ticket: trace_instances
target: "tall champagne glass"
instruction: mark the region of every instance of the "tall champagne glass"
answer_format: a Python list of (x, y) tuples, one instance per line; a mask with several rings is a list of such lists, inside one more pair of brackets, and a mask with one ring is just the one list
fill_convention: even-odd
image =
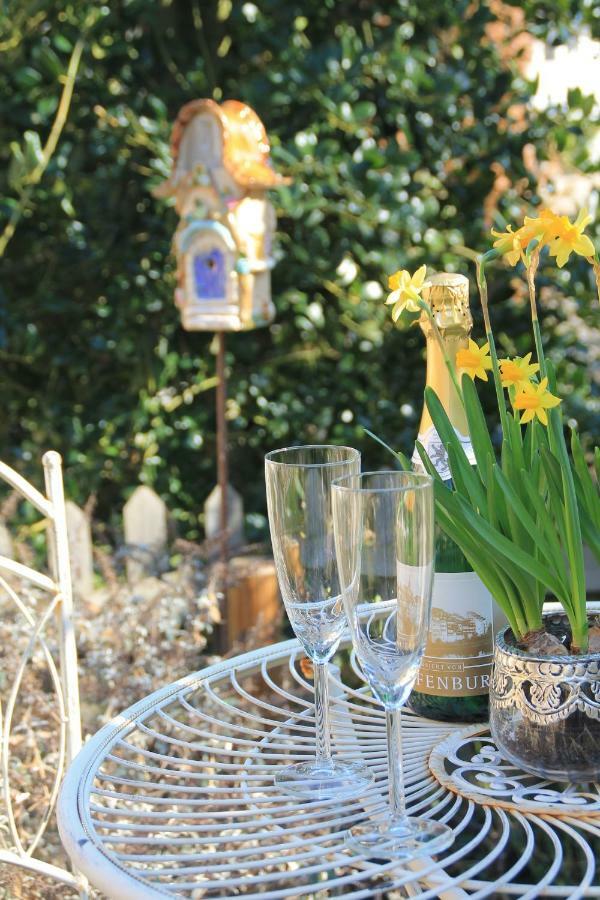
[(332, 487), (336, 552), (343, 600), (358, 661), (374, 694), (385, 708), (387, 732), (389, 808), (382, 821), (372, 820), (352, 828), (347, 837), (347, 844), (360, 852), (384, 858), (412, 857), (438, 851), (452, 844), (453, 833), (447, 826), (432, 819), (407, 817), (403, 782), (401, 710), (413, 687), (424, 651), (430, 618), (432, 581), (434, 572), (434, 507), (432, 478), (426, 475), (396, 471), (353, 474), (336, 481)]
[(332, 757), (329, 712), (328, 681), (328, 662), (337, 648), (346, 623), (340, 592), (334, 545), (331, 494), (331, 484), (334, 479), (360, 472), (360, 454), (352, 448), (326, 445), (315, 445), (274, 450), (264, 458), (270, 530), (279, 584), (290, 623), (314, 666), (316, 745), (316, 759), (281, 768), (274, 779), (282, 789), (309, 799), (323, 799), (340, 796), (355, 796), (372, 782), (371, 774), (357, 763)]

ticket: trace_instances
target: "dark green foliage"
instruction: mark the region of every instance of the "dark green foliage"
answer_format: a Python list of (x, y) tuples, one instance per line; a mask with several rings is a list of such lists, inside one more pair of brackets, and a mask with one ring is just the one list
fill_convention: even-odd
[[(456, 246), (488, 247), (482, 206), (494, 183), (493, 163), (500, 162), (514, 185), (500, 200), (503, 214), (516, 218), (523, 202), (537, 203), (534, 184), (522, 161), (523, 145), (533, 142), (541, 159), (555, 145), (586, 169), (583, 135), (587, 99), (572, 92), (570, 110), (535, 114), (524, 133), (507, 127), (508, 107), (527, 100), (533, 88), (505, 66), (484, 31), (491, 17), (488, 5), (456, 0), (385, 3), (328, 0), (232, 2), (120, 0), (102, 7), (86, 2), (15, 0), (4, 13), (0, 132), (2, 228), (17, 200), (53, 121), (63, 71), (90, 10), (95, 8), (67, 123), (53, 157), (5, 253), (0, 298), (1, 456), (26, 474), (36, 473), (41, 450), (54, 446), (66, 457), (68, 493), (81, 504), (90, 492), (98, 492), (97, 515), (108, 521), (140, 479), (152, 483), (168, 502), (190, 538), (200, 533), (198, 513), (214, 481), (214, 363), (210, 335), (183, 333), (173, 301), (173, 261), (169, 251), (176, 214), (149, 192), (168, 173), (170, 125), (181, 105), (195, 97), (238, 98), (255, 107), (271, 134), (275, 164), (295, 181), (277, 194), (280, 237), (272, 288), (279, 315), (271, 329), (228, 337), (231, 476), (259, 530), (264, 526), (262, 455), (268, 449), (289, 443), (326, 440), (360, 445), (370, 467), (386, 461), (385, 453), (364, 436), (364, 425), (408, 451), (415, 438), (424, 380), (422, 339), (419, 330), (396, 331), (382, 303), (386, 274), (400, 266), (468, 269)], [(574, 298), (589, 329), (599, 324), (592, 283), (584, 264), (552, 277), (561, 289), (542, 310), (549, 356), (558, 362), (559, 391), (584, 434), (599, 432), (599, 399), (590, 395), (591, 350), (580, 320), (561, 297)], [(495, 330), (508, 351), (528, 351), (528, 309), (513, 302), (509, 271), (499, 263), (488, 274)], [(525, 6), (536, 32), (560, 39), (584, 17), (593, 25), (592, 6), (566, 2)], [(345, 258), (357, 266), (356, 278), (346, 279), (336, 270)], [(495, 407), (491, 391), (483, 402)]]

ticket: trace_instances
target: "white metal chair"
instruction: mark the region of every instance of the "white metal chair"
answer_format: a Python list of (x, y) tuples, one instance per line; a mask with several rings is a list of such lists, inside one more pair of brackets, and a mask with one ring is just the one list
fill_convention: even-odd
[[(4, 556), (0, 556), (0, 591), (9, 597), (16, 606), (28, 640), (17, 666), (14, 681), (9, 687), (4, 711), (0, 705), (0, 759), (1, 773), (0, 814), (9, 833), (10, 849), (0, 849), (0, 863), (8, 863), (61, 882), (79, 891), (81, 896), (87, 896), (85, 879), (80, 875), (39, 859), (34, 856), (54, 813), (60, 785), (65, 770), (81, 747), (81, 731), (76, 648), (74, 629), (70, 566), (62, 475), (61, 457), (57, 452), (49, 451), (42, 458), (45, 477), (45, 496), (7, 465), (0, 461), (0, 480), (8, 484), (22, 497), (29, 501), (47, 521), (48, 557), (50, 576)], [(55, 695), (59, 719), (58, 754), (48, 799), (33, 836), (27, 837), (19, 833), (11, 789), (11, 729), (23, 678), (27, 667), (36, 651), (44, 661)], [(48, 603), (33, 605), (20, 595), (19, 584), (34, 586), (48, 596)], [(58, 650), (56, 661), (44, 631), (54, 617), (56, 622)]]

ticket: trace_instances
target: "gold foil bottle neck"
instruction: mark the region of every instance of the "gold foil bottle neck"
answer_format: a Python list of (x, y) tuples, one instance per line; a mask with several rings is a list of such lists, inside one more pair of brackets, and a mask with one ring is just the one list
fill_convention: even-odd
[[(469, 336), (473, 324), (469, 306), (469, 281), (464, 275), (457, 273), (443, 273), (434, 274), (427, 278), (422, 290), (422, 299), (430, 305), (437, 326), (442, 336), (449, 335)], [(420, 318), (420, 325), (427, 337), (433, 332), (430, 317), (423, 311)]]

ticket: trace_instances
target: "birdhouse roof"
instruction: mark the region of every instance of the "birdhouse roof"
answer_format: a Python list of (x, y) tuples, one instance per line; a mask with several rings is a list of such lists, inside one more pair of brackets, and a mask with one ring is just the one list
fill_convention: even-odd
[(210, 113), (216, 118), (221, 127), (223, 143), (223, 165), (234, 180), (241, 186), (247, 188), (269, 188), (290, 182), (288, 179), (275, 172), (270, 161), (270, 146), (264, 125), (254, 110), (240, 101), (228, 100), (220, 105), (211, 99), (194, 100), (182, 107), (173, 126), (171, 141), (171, 150), (174, 170), (176, 168), (180, 146), (186, 128), (193, 118), (200, 113)]

